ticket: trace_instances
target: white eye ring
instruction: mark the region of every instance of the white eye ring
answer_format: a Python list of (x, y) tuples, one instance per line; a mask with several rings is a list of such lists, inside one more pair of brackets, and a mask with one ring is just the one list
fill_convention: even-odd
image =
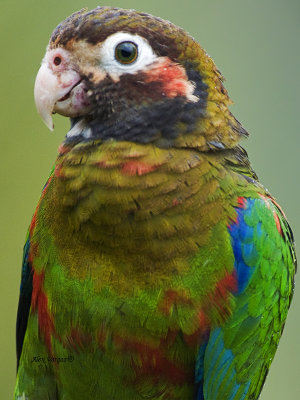
[[(158, 57), (154, 52), (152, 48), (149, 44), (147, 40), (138, 35), (131, 34), (126, 32), (118, 32), (108, 37), (102, 44), (100, 50), (100, 62), (102, 67), (111, 77), (115, 77), (117, 78), (121, 75), (125, 73), (133, 74), (140, 70), (144, 69), (148, 65), (152, 64)], [(123, 64), (116, 60), (115, 55), (115, 51), (117, 46), (123, 42), (131, 42), (135, 44), (138, 52), (137, 57), (133, 63)]]

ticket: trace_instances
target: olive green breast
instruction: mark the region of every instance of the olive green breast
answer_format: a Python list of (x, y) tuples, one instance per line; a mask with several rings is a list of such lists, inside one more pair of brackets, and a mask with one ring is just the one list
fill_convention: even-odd
[(247, 180), (224, 166), (221, 157), (216, 154), (203, 153), (186, 149), (162, 149), (149, 145), (139, 145), (127, 142), (112, 142), (96, 142), (85, 144), (79, 144), (73, 147), (61, 147), (54, 174), (41, 202), (39, 214), (53, 239), (62, 265), (71, 275), (81, 279), (91, 274), (98, 290), (108, 283), (118, 290), (126, 291), (128, 285), (138, 287), (151, 286), (158, 281), (169, 281), (171, 276), (183, 274), (188, 271), (192, 259), (201, 248), (212, 246), (216, 238), (212, 237), (213, 228), (220, 226), (225, 228), (235, 216), (234, 208), (237, 204), (237, 197), (251, 191), (255, 194), (258, 187), (250, 188)]

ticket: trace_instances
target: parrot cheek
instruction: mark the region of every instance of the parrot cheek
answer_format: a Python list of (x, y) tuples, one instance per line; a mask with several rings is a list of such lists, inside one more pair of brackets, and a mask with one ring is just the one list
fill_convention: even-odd
[(54, 106), (53, 111), (67, 117), (77, 117), (85, 115), (89, 113), (91, 109), (91, 103), (87, 91), (85, 87), (85, 83), (83, 81), (79, 81), (79, 83), (72, 87), (71, 91), (70, 91), (64, 96), (55, 102)]

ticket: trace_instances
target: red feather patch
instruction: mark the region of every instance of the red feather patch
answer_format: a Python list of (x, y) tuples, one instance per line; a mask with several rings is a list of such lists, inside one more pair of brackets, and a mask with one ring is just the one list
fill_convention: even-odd
[(138, 363), (133, 362), (136, 357), (131, 358), (139, 378), (143, 376), (150, 377), (148, 376), (156, 377), (165, 376), (168, 380), (170, 382), (174, 384), (183, 384), (187, 382), (188, 378), (186, 371), (184, 370), (178, 365), (168, 359), (161, 348), (153, 348), (146, 344), (120, 337), (116, 337), (115, 342), (116, 346), (121, 349), (133, 354), (138, 355), (140, 359)]
[(247, 201), (245, 197), (238, 197), (238, 207), (241, 208), (245, 209), (246, 207)]
[(38, 315), (38, 319), (39, 329), (40, 332), (44, 337), (45, 342), (49, 352), (52, 355), (51, 337), (54, 332), (54, 326), (53, 321), (48, 308), (48, 299), (43, 289), (43, 285), (45, 272), (44, 270), (40, 275), (34, 270), (33, 279), (33, 286), (32, 297), (31, 302), (33, 311), (37, 311)]
[(123, 174), (132, 176), (133, 175), (143, 175), (153, 171), (157, 169), (159, 165), (155, 164), (147, 164), (138, 160), (132, 160), (123, 164), (122, 168), (122, 172)]
[(204, 305), (202, 310), (202, 314), (200, 314), (200, 318), (202, 318), (202, 323), (207, 327), (211, 325), (211, 318), (210, 314), (212, 310), (216, 311), (218, 315), (219, 322), (224, 322), (231, 315), (230, 298), (230, 294), (238, 292), (238, 285), (236, 276), (235, 271), (230, 274), (227, 272), (223, 279), (218, 282), (215, 287), (214, 293), (208, 296), (208, 301)]

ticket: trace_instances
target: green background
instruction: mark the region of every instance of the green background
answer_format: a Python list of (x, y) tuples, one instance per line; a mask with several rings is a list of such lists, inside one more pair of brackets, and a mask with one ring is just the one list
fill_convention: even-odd
[[(120, 1), (107, 1), (106, 5), (134, 8), (168, 19), (181, 26), (195, 37), (213, 58), (227, 79), (226, 86), (235, 103), (231, 108), (234, 114), (252, 135), (244, 144), (249, 153), (252, 164), (264, 184), (282, 205), (294, 230), (295, 238), (300, 237), (299, 188), (299, 126), (300, 110), (299, 105), (300, 81), (299, 74), (300, 0), (124, 0)], [(18, 297), (22, 250), (26, 230), (44, 184), (56, 155), (56, 149), (67, 130), (68, 120), (55, 116), (56, 129), (54, 134), (47, 130), (36, 113), (33, 98), (34, 79), (51, 33), (55, 26), (71, 13), (85, 6), (92, 8), (100, 4), (96, 1), (78, 0), (8, 0), (0, 0), (1, 59), (0, 63), (1, 97), (1, 122), (0, 141), (1, 171), (1, 214), (0, 227), (1, 231), (0, 252), (1, 261), (0, 290), (1, 323), (0, 338), (1, 353), (0, 368), (0, 400), (11, 399), (15, 380), (15, 320)], [(295, 400), (299, 398), (300, 388), (300, 348), (299, 333), (300, 287), (290, 311), (285, 331), (261, 397), (262, 400)]]

